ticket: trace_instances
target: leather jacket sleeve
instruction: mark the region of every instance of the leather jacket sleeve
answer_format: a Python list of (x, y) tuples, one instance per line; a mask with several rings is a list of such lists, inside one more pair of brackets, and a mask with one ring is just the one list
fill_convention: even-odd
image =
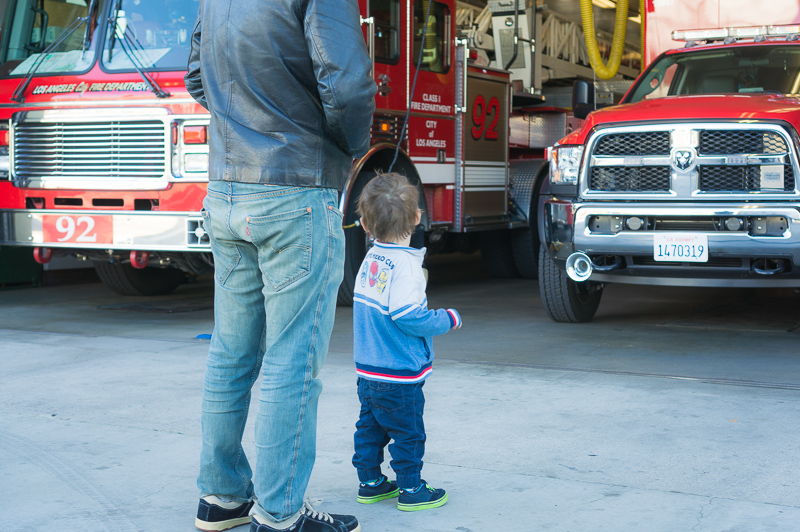
[(370, 74), (372, 67), (359, 22), (358, 6), (356, 0), (308, 0), (305, 21), (305, 34), (317, 81), (319, 94), (326, 120), (326, 134), (346, 153), (356, 159), (368, 152), (371, 125), (375, 106), (374, 98), (377, 88)]
[(200, 69), (201, 22), (202, 5), (198, 11), (195, 25), (191, 37), (191, 45), (188, 63), (188, 71), (184, 79), (186, 88), (190, 94), (199, 104), (208, 110), (208, 105), (203, 87)]

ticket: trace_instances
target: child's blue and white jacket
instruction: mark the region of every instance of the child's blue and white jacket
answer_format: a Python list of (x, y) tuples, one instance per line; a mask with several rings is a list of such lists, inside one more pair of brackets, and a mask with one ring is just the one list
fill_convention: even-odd
[(417, 249), (376, 241), (374, 247), (367, 253), (359, 271), (354, 292), (353, 314), (354, 332), (354, 357), (358, 376), (370, 380), (400, 383), (414, 383), (422, 381), (431, 373), (434, 354), (432, 347), (432, 336), (444, 334), (453, 328), (461, 325), (461, 318), (454, 309), (428, 310), (425, 290), (426, 282), (422, 267), (426, 249)]

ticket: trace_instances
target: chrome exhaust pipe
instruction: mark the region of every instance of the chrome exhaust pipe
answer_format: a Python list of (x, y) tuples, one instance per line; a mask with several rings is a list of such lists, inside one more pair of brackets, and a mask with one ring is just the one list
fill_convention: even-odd
[(582, 252), (574, 252), (566, 259), (566, 272), (569, 278), (576, 282), (582, 282), (587, 280), (591, 275), (593, 267), (592, 262), (589, 256)]

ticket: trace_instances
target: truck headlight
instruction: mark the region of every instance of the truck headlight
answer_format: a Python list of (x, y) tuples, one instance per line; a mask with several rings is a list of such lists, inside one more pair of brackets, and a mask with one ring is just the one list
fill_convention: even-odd
[(584, 149), (584, 146), (555, 146), (550, 151), (550, 175), (551, 183), (557, 185), (577, 185), (581, 161)]

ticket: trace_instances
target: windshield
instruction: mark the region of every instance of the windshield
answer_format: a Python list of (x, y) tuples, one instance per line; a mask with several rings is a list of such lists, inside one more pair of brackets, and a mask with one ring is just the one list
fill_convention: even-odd
[(800, 48), (796, 46), (766, 45), (739, 46), (724, 50), (718, 49), (669, 54), (660, 57), (643, 75), (624, 103), (631, 103), (673, 95), (743, 93), (764, 93), (797, 94), (800, 90)]
[[(60, 37), (78, 18), (87, 16), (90, 0), (9, 0), (5, 8), (0, 49), (0, 76), (23, 76), (36, 63), (42, 51)], [(48, 52), (37, 70), (37, 74), (48, 73), (74, 72), (87, 70), (94, 61), (94, 43), (84, 54), (83, 45), (86, 26), (82, 25), (65, 38), (63, 42)], [(93, 17), (91, 31), (95, 29), (97, 17)], [(102, 0), (98, 5), (101, 13), (103, 3)]]
[[(117, 24), (117, 32), (112, 39), (110, 27), (105, 42), (102, 63), (107, 70), (131, 70), (135, 68), (133, 61), (137, 62), (146, 69), (185, 70), (187, 66), (191, 35), (199, 6), (198, 0), (122, 0), (116, 14)], [(133, 59), (122, 49), (127, 45)], [(115, 6), (118, 0), (114, 0)]]

